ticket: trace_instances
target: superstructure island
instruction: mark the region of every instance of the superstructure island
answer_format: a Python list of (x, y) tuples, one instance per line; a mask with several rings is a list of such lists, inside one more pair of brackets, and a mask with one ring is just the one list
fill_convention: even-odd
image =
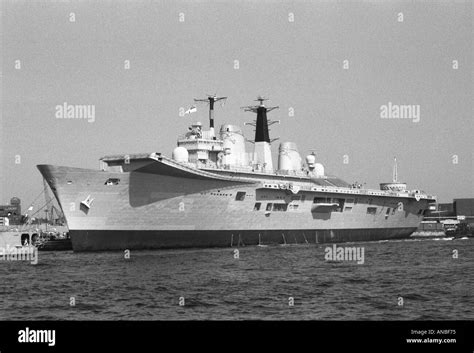
[(302, 159), (294, 142), (284, 142), (279, 145), (278, 166), (274, 169), (268, 125), (275, 123), (267, 118), (267, 113), (278, 107), (266, 107), (264, 98), (258, 97), (256, 105), (244, 107), (244, 110), (255, 113), (253, 151), (246, 152), (246, 140), (240, 127), (224, 123), (217, 133), (214, 128), (214, 106), (217, 101), (227, 98), (211, 95), (206, 98), (209, 108), (209, 130), (204, 130), (201, 123), (193, 123), (187, 133), (178, 137), (177, 146), (170, 157), (157, 153), (104, 156), (101, 160), (101, 169), (95, 170), (49, 165), (37, 165), (39, 170), (53, 192), (65, 216), (74, 251), (116, 250), (197, 247), (225, 247), (264, 244), (350, 242), (407, 238), (416, 230), (429, 206), (437, 198), (419, 190), (407, 190), (406, 184), (398, 181), (395, 168), (393, 182), (380, 184), (380, 189), (367, 189), (355, 184), (350, 184), (334, 176), (326, 175), (324, 166), (316, 161), (314, 152)]

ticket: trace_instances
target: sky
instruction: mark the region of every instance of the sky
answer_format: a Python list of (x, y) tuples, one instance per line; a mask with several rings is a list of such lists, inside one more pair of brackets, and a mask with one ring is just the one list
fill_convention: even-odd
[[(280, 106), (268, 115), (281, 124), (271, 126), (271, 138), (281, 138), (272, 145), (275, 166), (279, 142), (295, 141), (302, 156), (314, 151), (328, 173), (350, 182), (366, 183), (366, 187), (377, 188), (379, 183), (391, 181), (393, 158), (397, 156), (399, 180), (407, 183), (409, 189), (419, 189), (438, 196), (439, 202), (451, 202), (453, 198), (474, 197), (473, 136), (473, 5), (470, 1), (92, 1), (2, 1), (1, 6), (0, 204), (5, 204), (14, 196), (21, 197), (23, 206), (28, 206), (44, 187), (36, 164), (48, 164), (97, 169), (103, 155), (160, 152), (170, 157), (178, 136), (195, 120), (208, 124), (208, 111), (203, 104), (194, 115), (179, 116), (180, 108), (189, 108), (195, 99), (216, 93), (229, 98), (224, 106), (216, 105), (216, 125), (231, 123), (242, 126), (255, 118), (253, 114), (239, 108), (253, 103), (258, 95), (267, 96), (269, 106)], [(56, 106), (65, 104), (94, 106), (94, 120), (56, 118)], [(403, 119), (381, 117), (381, 110), (388, 105), (419, 108), (419, 116), (411, 115)], [(246, 138), (253, 138), (253, 127), (245, 126)]]

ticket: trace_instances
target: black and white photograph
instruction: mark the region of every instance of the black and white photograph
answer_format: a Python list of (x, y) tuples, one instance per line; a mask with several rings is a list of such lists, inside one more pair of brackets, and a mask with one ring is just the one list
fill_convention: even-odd
[(180, 341), (186, 341), (186, 330), (205, 338), (212, 330), (235, 341), (249, 334), (260, 340), (294, 337), (311, 332), (317, 342), (363, 348), (380, 338), (384, 347), (408, 350), (474, 351), (474, 175), (473, 2), (469, 0), (289, 0), (34, 0), (1, 0), (0, 183), (0, 351), (70, 351), (76, 344), (69, 338), (82, 336), (81, 348), (93, 346), (91, 336), (104, 345), (119, 345), (119, 339), (152, 343), (183, 329)]

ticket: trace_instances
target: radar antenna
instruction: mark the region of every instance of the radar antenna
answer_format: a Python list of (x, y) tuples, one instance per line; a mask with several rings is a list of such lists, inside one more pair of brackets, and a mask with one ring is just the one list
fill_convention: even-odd
[(259, 95), (255, 101), (260, 102), (260, 104), (259, 105), (251, 106), (245, 106), (240, 108), (245, 110), (243, 111), (248, 111), (257, 112), (257, 109), (260, 107), (264, 107), (266, 108), (266, 112), (269, 112), (275, 109), (278, 109), (279, 107), (280, 106), (270, 107), (265, 107), (264, 103), (263, 102), (268, 100), (268, 98), (264, 98), (264, 97)]

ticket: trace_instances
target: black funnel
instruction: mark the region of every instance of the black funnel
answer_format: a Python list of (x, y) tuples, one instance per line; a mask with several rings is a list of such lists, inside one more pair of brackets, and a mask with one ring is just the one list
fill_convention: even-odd
[(257, 109), (256, 131), (255, 138), (255, 142), (266, 142), (270, 143), (267, 115), (267, 108), (263, 106), (259, 106)]

